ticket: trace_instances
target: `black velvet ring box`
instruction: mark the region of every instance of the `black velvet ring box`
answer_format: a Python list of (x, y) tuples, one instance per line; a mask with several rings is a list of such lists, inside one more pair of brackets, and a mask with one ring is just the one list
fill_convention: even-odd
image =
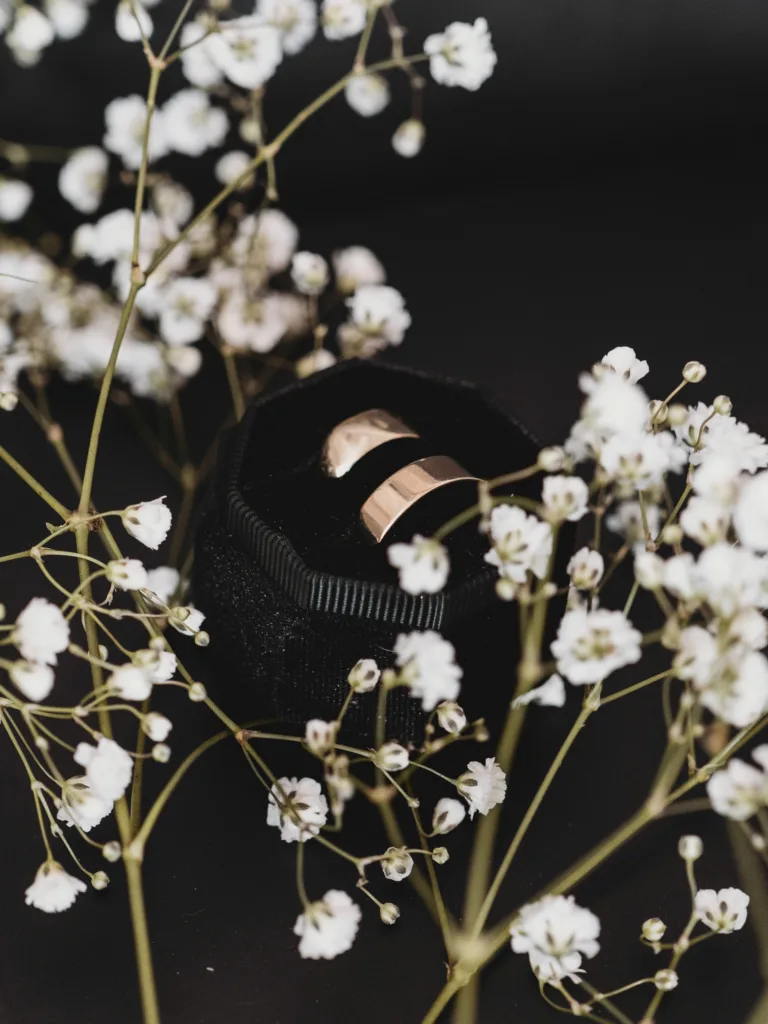
[[(359, 658), (374, 658), (382, 669), (394, 664), (393, 646), (399, 633), (435, 629), (453, 643), (463, 672), (461, 702), (470, 716), (488, 713), (490, 692), (501, 689), (508, 700), (517, 656), (517, 610), (495, 596), (496, 570), (483, 560), (489, 544), (474, 518), (444, 539), (452, 562), (448, 584), (440, 593), (411, 596), (398, 587), (397, 574), (387, 561), (387, 545), (419, 533), (427, 535), (477, 501), (477, 485), (468, 481), (442, 487), (415, 504), (377, 545), (360, 524), (360, 507), (377, 485), (402, 466), (428, 455), (449, 455), (474, 476), (487, 479), (532, 464), (539, 449), (532, 436), (473, 385), (370, 361), (347, 361), (252, 402), (241, 422), (223, 440), (212, 486), (197, 530), (193, 591), (195, 603), (205, 611), (211, 640), (210, 655), (226, 666), (227, 686), (241, 686), (253, 693), (253, 716), (268, 714), (299, 728), (310, 718), (334, 719), (347, 693), (347, 674)], [(328, 433), (343, 419), (370, 408), (386, 409), (412, 428), (420, 437), (390, 441), (364, 456), (346, 476), (335, 480), (322, 471), (322, 448)], [(406, 691), (394, 690), (388, 706), (388, 738), (419, 739), (426, 716)], [(372, 742), (376, 699), (369, 694), (356, 695), (345, 718), (345, 733)], [(535, 479), (529, 492), (520, 484), (518, 493), (536, 494), (540, 485)]]

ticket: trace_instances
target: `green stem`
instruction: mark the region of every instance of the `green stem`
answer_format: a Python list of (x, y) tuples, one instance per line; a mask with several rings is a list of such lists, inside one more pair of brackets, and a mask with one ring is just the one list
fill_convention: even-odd
[(44, 501), (65, 521), (70, 518), (70, 511), (47, 491), (4, 447), (0, 446), (0, 458)]

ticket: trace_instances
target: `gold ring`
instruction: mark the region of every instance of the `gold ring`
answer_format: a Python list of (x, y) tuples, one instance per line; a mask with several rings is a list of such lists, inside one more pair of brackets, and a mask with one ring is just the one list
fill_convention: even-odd
[(440, 455), (423, 458), (404, 467), (393, 474), (374, 490), (362, 506), (361, 513), (362, 523), (379, 543), (398, 519), (410, 508), (427, 494), (447, 484), (462, 481), (479, 481), (477, 477), (471, 475), (452, 458)]
[(329, 476), (337, 478), (344, 476), (365, 455), (384, 443), (401, 438), (418, 438), (418, 434), (400, 420), (383, 409), (369, 409), (348, 418), (337, 424), (328, 436), (323, 447), (322, 466), (325, 473)]

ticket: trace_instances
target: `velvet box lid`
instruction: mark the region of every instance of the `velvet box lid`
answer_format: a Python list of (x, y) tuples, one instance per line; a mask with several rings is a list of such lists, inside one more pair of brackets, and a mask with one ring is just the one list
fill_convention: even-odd
[[(382, 669), (394, 663), (393, 649), (398, 633), (435, 629), (453, 643), (463, 672), (462, 702), (468, 714), (489, 712), (488, 696), (502, 667), (508, 683), (516, 661), (516, 616), (495, 594), (496, 570), (482, 560), (489, 544), (472, 520), (445, 538), (452, 565), (447, 586), (440, 593), (411, 596), (400, 589), (385, 552), (389, 543), (433, 530), (478, 499), (475, 484), (442, 487), (430, 502), (419, 502), (384, 542), (375, 544), (364, 536), (359, 520), (360, 506), (371, 491), (394, 470), (423, 454), (449, 454), (476, 477), (489, 478), (534, 463), (539, 448), (533, 437), (475, 386), (381, 363), (353, 359), (253, 401), (240, 423), (222, 441), (214, 479), (198, 525), (193, 578), (194, 601), (206, 613), (211, 655), (226, 668), (226, 687), (241, 687), (253, 694), (253, 715), (265, 713), (298, 727), (311, 718), (334, 719), (347, 693), (347, 673), (360, 658), (374, 658)], [(327, 477), (321, 470), (323, 442), (335, 424), (356, 413), (374, 407), (387, 409), (412, 427), (421, 439), (392, 441), (364, 458), (358, 470), (342, 480)], [(415, 740), (421, 733), (425, 719), (419, 703), (398, 689), (390, 695), (387, 720), (389, 736)], [(362, 740), (373, 740), (374, 702), (358, 694), (345, 717), (345, 730)]]

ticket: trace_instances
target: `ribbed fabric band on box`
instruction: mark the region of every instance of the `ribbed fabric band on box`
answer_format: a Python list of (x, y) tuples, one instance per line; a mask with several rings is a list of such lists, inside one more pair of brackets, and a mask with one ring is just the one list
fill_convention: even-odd
[[(194, 602), (205, 612), (212, 643), (208, 654), (223, 666), (220, 686), (246, 688), (253, 696), (253, 716), (268, 714), (299, 727), (311, 717), (334, 719), (348, 691), (346, 677), (358, 658), (373, 657), (382, 668), (394, 664), (393, 646), (399, 633), (436, 629), (454, 644), (464, 673), (461, 700), (469, 714), (487, 712), (489, 691), (499, 689), (499, 672), (504, 672), (506, 700), (516, 659), (516, 613), (495, 596), (496, 572), (482, 560), (489, 543), (472, 521), (446, 538), (452, 566), (447, 586), (440, 593), (412, 596), (402, 591), (385, 555), (388, 544), (419, 532), (427, 535), (477, 498), (474, 484), (450, 485), (415, 507), (379, 546), (365, 536), (358, 519), (362, 500), (394, 469), (424, 454), (448, 454), (475, 476), (487, 478), (532, 464), (539, 448), (531, 436), (474, 386), (370, 361), (349, 361), (252, 402), (241, 422), (222, 441), (215, 476), (198, 524), (193, 585)], [(417, 431), (420, 441), (392, 441), (366, 457), (348, 478), (328, 479), (319, 467), (324, 439), (336, 423), (364, 409), (385, 408)], [(398, 688), (389, 696), (388, 738), (420, 739), (425, 719), (420, 703)], [(346, 734), (371, 743), (374, 727), (376, 697), (356, 695), (345, 719)], [(521, 484), (517, 493), (537, 494), (540, 484), (535, 480), (529, 491)]]

